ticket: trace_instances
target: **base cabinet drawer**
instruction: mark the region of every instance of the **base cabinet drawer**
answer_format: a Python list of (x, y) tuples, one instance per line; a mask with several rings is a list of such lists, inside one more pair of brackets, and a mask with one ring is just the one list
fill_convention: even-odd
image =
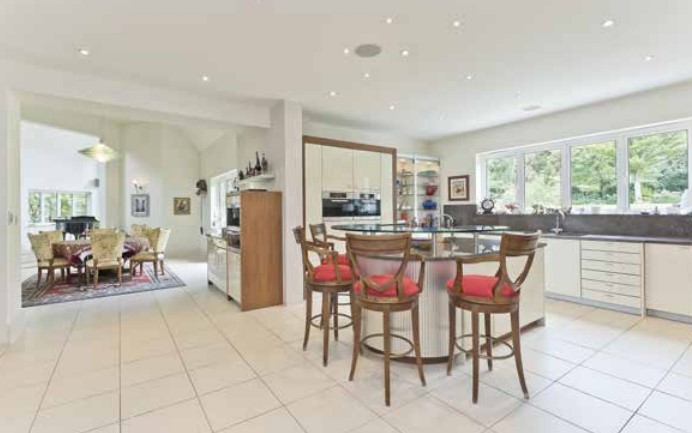
[(617, 252), (636, 253), (640, 253), (642, 248), (640, 243), (626, 242), (595, 241), (582, 241), (581, 244), (583, 250), (591, 250), (606, 251)]
[(582, 278), (591, 280), (635, 286), (641, 286), (641, 277), (638, 275), (626, 274), (611, 272), (607, 272), (584, 269), (582, 271)]
[(630, 264), (609, 262), (593, 260), (582, 260), (582, 270), (591, 270), (602, 271), (612, 273), (616, 272), (622, 274), (641, 275), (641, 266), (638, 264)]
[(587, 289), (582, 289), (582, 296), (583, 298), (601, 302), (613, 304), (631, 308), (641, 308), (641, 298), (627, 296)]
[(582, 259), (620, 263), (633, 264), (640, 264), (641, 258), (640, 254), (636, 253), (613, 252), (609, 251), (602, 251), (586, 250), (582, 249)]
[(600, 281), (586, 279), (582, 279), (582, 289), (589, 289), (635, 297), (641, 297), (641, 286), (636, 286)]

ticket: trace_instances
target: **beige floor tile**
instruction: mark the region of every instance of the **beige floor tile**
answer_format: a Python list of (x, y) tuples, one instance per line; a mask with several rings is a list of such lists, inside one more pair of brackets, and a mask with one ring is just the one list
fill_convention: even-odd
[(562, 384), (615, 404), (632, 411), (636, 411), (649, 395), (651, 391), (649, 388), (593, 370), (582, 367), (579, 367), (569, 373), (559, 381)]
[(281, 405), (268, 388), (259, 380), (255, 379), (202, 396), (200, 400), (214, 431), (226, 428), (275, 409)]
[(280, 408), (270, 412), (259, 416), (224, 430), (220, 433), (267, 433), (271, 432), (294, 433), (301, 433), (305, 432), (285, 408)]
[(114, 423), (116, 424), (112, 424), (102, 427), (98, 428), (94, 430), (90, 430), (85, 433), (121, 433), (120, 424), (121, 423)]
[(103, 349), (87, 350), (76, 352), (72, 352), (68, 354), (63, 353), (59, 361), (55, 371), (55, 377), (61, 377), (76, 376), (88, 371), (94, 371), (101, 370), (119, 365), (120, 356), (118, 348), (101, 348)]
[(122, 389), (122, 418), (125, 419), (166, 406), (195, 397), (194, 390), (186, 374), (182, 373), (176, 375), (164, 377)]
[(122, 364), (121, 368), (122, 380), (122, 387), (126, 387), (151, 380), (182, 372), (185, 370), (182, 362), (177, 352), (174, 352), (169, 354), (142, 359), (128, 363)]
[(225, 342), (223, 335), (209, 324), (209, 328), (198, 329), (191, 331), (182, 332), (178, 334), (174, 334), (174, 339), (178, 348), (180, 351), (197, 347), (213, 345), (223, 343)]
[(497, 433), (587, 433), (587, 431), (553, 415), (524, 403), (516, 410), (497, 424), (493, 426), (493, 431)]
[(28, 412), (35, 413), (38, 409), (42, 398), (46, 389), (47, 383), (24, 386), (11, 389), (0, 388), (0, 417), (7, 416), (14, 414)]
[(202, 395), (255, 378), (257, 374), (241, 359), (239, 358), (234, 360), (208, 365), (192, 370), (188, 372), (198, 395)]
[(296, 351), (287, 345), (275, 346), (260, 349), (255, 349), (245, 352), (241, 352), (243, 357), (253, 369), (260, 375), (264, 375), (279, 371), (305, 362), (305, 359), (301, 353)]
[(676, 396), (686, 400), (692, 401), (692, 377), (680, 375), (671, 371), (659, 385), (657, 389), (662, 392)]
[(556, 383), (531, 400), (531, 404), (595, 433), (617, 433), (624, 426), (631, 416), (632, 412), (597, 398)]
[(171, 337), (169, 335), (164, 337), (147, 340), (139, 340), (129, 343), (123, 342), (121, 347), (122, 351), (121, 359), (123, 363), (127, 363), (142, 359), (168, 354), (176, 351), (176, 348)]
[(391, 377), (391, 406), (387, 407), (385, 404), (384, 393), (384, 379), (383, 370), (377, 371), (373, 370), (356, 376), (353, 381), (345, 381), (340, 385), (371, 410), (381, 416), (382, 415), (397, 408), (401, 407), (414, 400), (421, 397), (430, 391), (430, 389), (421, 385), (420, 380), (416, 383), (406, 380), (397, 374), (393, 373)]
[(153, 432), (168, 433), (205, 433), (212, 432), (197, 398), (169, 406), (125, 420), (122, 425), (122, 433), (149, 433)]
[(19, 366), (0, 372), (0, 389), (7, 390), (19, 387), (43, 383), (47, 383), (53, 373), (56, 363), (51, 361), (49, 362), (33, 363), (23, 366)]
[(403, 433), (426, 433), (434, 429), (435, 432), (444, 433), (460, 432), (461, 431), (470, 433), (481, 432), (486, 429), (481, 425), (437, 399), (431, 396), (425, 396), (391, 412), (383, 417), (390, 424)]
[(659, 392), (654, 392), (646, 401), (638, 413), (644, 416), (687, 432), (692, 432), (692, 402), (685, 400)]
[(545, 332), (526, 335), (527, 337), (522, 338), (522, 347), (527, 347), (545, 353), (572, 363), (579, 364), (592, 356), (596, 352), (592, 349), (588, 348), (564, 341), (554, 337)]
[(334, 380), (324, 374), (321, 370), (307, 362), (264, 376), (263, 379), (266, 384), (283, 403), (286, 404), (304, 397), (311, 395), (335, 385)]
[(74, 402), (39, 411), (31, 433), (75, 433), (88, 431), (117, 422), (119, 417), (119, 392), (110, 392)]
[(35, 416), (35, 411), (30, 412), (0, 413), (0, 432), (7, 433), (29, 433), (33, 421)]
[(392, 426), (388, 424), (381, 418), (376, 418), (366, 424), (351, 431), (350, 433), (398, 433)]
[(461, 376), (450, 380), (448, 384), (441, 386), (431, 394), (477, 422), (487, 427), (491, 426), (503, 418), (522, 404), (522, 400), (505, 393), (482, 383), (479, 386), (479, 401), (477, 405), (472, 402), (472, 378), (469, 376)]
[(658, 422), (639, 415), (635, 415), (621, 432), (624, 433), (680, 433), (680, 431), (671, 427), (665, 425)]
[[(660, 330), (656, 331), (634, 329), (629, 331), (610, 344), (603, 348), (604, 352), (620, 356), (655, 367), (665, 369), (671, 368), (685, 351), (689, 344), (688, 340), (674, 335), (667, 334)], [(641, 350), (642, 347), (656, 347), (656, 350)]]
[[(522, 356), (525, 370), (549, 379), (556, 380), (564, 375), (575, 367), (575, 364), (547, 354), (528, 348), (523, 348), (522, 352)], [(514, 364), (514, 358), (503, 361), (508, 364)]]
[[(523, 393), (515, 366), (508, 364), (502, 364), (495, 367), (493, 371), (483, 370), (483, 365), (481, 368), (480, 377), (480, 381), (522, 400), (524, 399)], [(525, 370), (524, 374), (530, 396), (535, 396), (550, 385), (552, 381)], [(469, 383), (469, 390), (473, 386)], [(479, 394), (479, 400), (483, 396)]]
[(42, 403), (42, 409), (82, 399), (110, 391), (116, 390), (120, 387), (119, 372), (119, 367), (112, 367), (107, 369), (87, 372), (77, 377), (66, 377), (52, 379)]
[(361, 426), (374, 419), (375, 414), (340, 387), (336, 386), (322, 392), (294, 402), (287, 406), (288, 409), (308, 433), (343, 433)]
[(684, 375), (692, 377), (692, 346), (685, 351), (685, 352), (681, 358), (676, 362), (672, 369), (673, 372)]
[(648, 365), (616, 355), (601, 352), (586, 361), (583, 366), (596, 370), (624, 379), (631, 381), (650, 388), (654, 387), (662, 380), (666, 373), (666, 370)]
[(198, 347), (181, 351), (180, 353), (186, 368), (189, 370), (196, 369), (207, 365), (216, 364), (224, 362), (234, 362), (241, 359), (239, 355), (230, 345), (225, 342), (224, 343)]

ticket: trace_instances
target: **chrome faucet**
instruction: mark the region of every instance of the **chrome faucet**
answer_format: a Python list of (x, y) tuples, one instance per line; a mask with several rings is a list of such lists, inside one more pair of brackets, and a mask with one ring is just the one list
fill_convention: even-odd
[(450, 228), (454, 227), (455, 222), (454, 218), (450, 215), (446, 213), (444, 213), (442, 217), (443, 217), (443, 223), (445, 227), (446, 228)]
[(565, 214), (561, 209), (556, 212), (555, 227), (551, 229), (551, 233), (552, 232), (557, 235), (563, 232), (563, 228), (561, 226), (561, 217), (564, 218)]

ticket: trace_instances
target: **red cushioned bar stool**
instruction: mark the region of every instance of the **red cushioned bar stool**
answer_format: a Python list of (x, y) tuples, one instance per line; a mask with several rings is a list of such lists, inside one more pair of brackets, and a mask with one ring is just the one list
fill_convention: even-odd
[[(405, 357), (414, 350), (417, 367), (422, 385), (426, 386), (421, 355), (418, 300), (423, 287), (425, 263), (423, 257), (411, 253), (411, 234), (381, 235), (358, 235), (348, 233), (347, 238), (347, 252), (352, 265), (352, 272), (357, 276), (352, 292), (352, 314), (354, 326), (354, 342), (351, 369), (349, 377), (350, 382), (354, 379), (358, 357), (362, 346), (369, 338), (383, 337), (385, 396), (385, 405), (390, 406), (390, 359)], [(383, 257), (400, 262), (396, 273), (369, 275), (364, 272), (359, 261), (362, 257)], [(391, 313), (411, 310), (413, 341), (391, 332)], [(361, 338), (362, 316), (362, 309), (383, 312), (383, 333), (373, 334)], [(417, 283), (404, 275), (410, 260), (420, 260), (420, 268)], [(406, 353), (391, 354), (391, 338), (396, 338), (409, 344), (411, 348)]]
[[(329, 249), (325, 248), (323, 244), (318, 244), (306, 240), (304, 227), (295, 227), (294, 232), (297, 243), (301, 245), (304, 276), (304, 285), (306, 301), (306, 317), (303, 349), (306, 351), (311, 327), (316, 327), (323, 330), (323, 363), (326, 367), (328, 360), (330, 325), (330, 319), (333, 319), (333, 330), (335, 339), (338, 339), (338, 329), (353, 326), (350, 316), (338, 312), (338, 294), (343, 293), (348, 293), (352, 290), (353, 280), (350, 267), (346, 265), (340, 265), (337, 258), (338, 253)], [(313, 315), (313, 292), (319, 292), (322, 296), (321, 314)], [(314, 254), (321, 260), (328, 256), (326, 263), (315, 266), (310, 260), (310, 253)], [(349, 319), (348, 323), (340, 325), (338, 320), (339, 316)], [(319, 318), (319, 323), (314, 322)]]
[[(310, 224), (309, 227), (313, 242), (319, 244), (323, 247), (333, 251), (335, 250), (335, 245), (333, 241), (345, 242), (347, 238), (333, 235), (328, 233), (326, 226), (323, 222), (318, 224)], [(350, 266), (349, 260), (347, 254), (338, 254), (338, 264), (343, 265)], [(331, 254), (322, 258), (322, 264), (326, 264), (331, 258)]]
[[(521, 353), (519, 311), (521, 287), (531, 268), (540, 234), (517, 234), (503, 233), (501, 240), (499, 253), (462, 257), (456, 258), (457, 270), (456, 277), (449, 280), (447, 284), (449, 299), (449, 353), (447, 375), (451, 374), (455, 347), (473, 358), (473, 403), (477, 403), (479, 386), (479, 358), (487, 359), (489, 370), (492, 370), (492, 361), (514, 357), (521, 387), (525, 398), (530, 398), (525, 380)], [(491, 335), (491, 318), (492, 314), (510, 314), (512, 344)], [(456, 337), (456, 307), (471, 312), (472, 333)], [(478, 264), (485, 262), (499, 262), (499, 267), (494, 276), (482, 275), (464, 274), (464, 265)], [(522, 257), (526, 258), (522, 272), (513, 281), (508, 274), (507, 257)], [(492, 351), (493, 343), (500, 343), (510, 348), (510, 353), (502, 356), (493, 356)], [(472, 345), (470, 350), (465, 349), (458, 343), (461, 338), (472, 338)], [(485, 333), (481, 336), (479, 328), (479, 314), (484, 314)], [(480, 338), (485, 338), (486, 355), (481, 355)]]

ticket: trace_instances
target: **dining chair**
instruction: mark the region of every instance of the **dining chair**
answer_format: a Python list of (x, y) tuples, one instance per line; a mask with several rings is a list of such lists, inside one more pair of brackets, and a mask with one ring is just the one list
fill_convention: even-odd
[(50, 283), (54, 282), (54, 273), (55, 269), (60, 269), (64, 279), (66, 270), (68, 278), (70, 275), (70, 264), (68, 260), (60, 257), (55, 257), (49, 235), (46, 233), (33, 234), (29, 233), (28, 236), (32, 250), (36, 258), (38, 274), (37, 286), (40, 286), (42, 278), (42, 271), (45, 270), (47, 271), (46, 281)]
[(92, 258), (85, 262), (86, 278), (87, 286), (89, 285), (90, 273), (93, 272), (93, 288), (98, 287), (99, 271), (105, 269), (116, 269), (118, 276), (118, 284), (122, 285), (122, 272), (124, 261), (122, 256), (125, 236), (123, 232), (114, 231), (110, 233), (100, 233), (92, 234), (91, 239), (91, 244)]
[(159, 264), (161, 271), (161, 275), (165, 275), (164, 265), (165, 255), (165, 250), (171, 233), (171, 229), (156, 228), (147, 230), (146, 235), (148, 239), (150, 248), (146, 251), (143, 251), (130, 258), (130, 272), (132, 276), (135, 276), (136, 266), (139, 266), (140, 270), (140, 275), (143, 271), (143, 263), (148, 262), (153, 263), (154, 275), (158, 276)]
[[(531, 269), (540, 234), (526, 234), (502, 233), (499, 252), (466, 257), (461, 256), (456, 259), (456, 276), (447, 282), (449, 302), (449, 348), (447, 374), (451, 374), (456, 347), (464, 353), (471, 355), (473, 363), (473, 377), (472, 402), (477, 404), (479, 388), (479, 358), (487, 359), (488, 367), (492, 371), (493, 360), (514, 358), (521, 388), (525, 398), (530, 398), (524, 375), (521, 349), (519, 312), (521, 287)], [(491, 321), (494, 314), (510, 314), (512, 344), (492, 336)], [(464, 274), (464, 265), (483, 263), (496, 262), (500, 265), (495, 275)], [(471, 333), (456, 337), (456, 307), (471, 313)], [(509, 276), (507, 258), (524, 258), (525, 262), (522, 270), (515, 280)], [(492, 349), (494, 343), (501, 343), (510, 349), (509, 355), (493, 356)], [(472, 343), (470, 350), (464, 349), (458, 340), (471, 337)], [(485, 334), (481, 335), (479, 327), (479, 314), (484, 314)], [(485, 340), (486, 355), (481, 355), (480, 338)]]
[(51, 244), (51, 245), (59, 242), (63, 242), (65, 240), (64, 237), (64, 232), (61, 230), (54, 230), (50, 231), (40, 231), (39, 233), (47, 235)]
[(150, 230), (150, 229), (147, 224), (132, 224), (131, 227), (130, 231), (130, 235), (134, 237), (147, 237), (147, 231)]

